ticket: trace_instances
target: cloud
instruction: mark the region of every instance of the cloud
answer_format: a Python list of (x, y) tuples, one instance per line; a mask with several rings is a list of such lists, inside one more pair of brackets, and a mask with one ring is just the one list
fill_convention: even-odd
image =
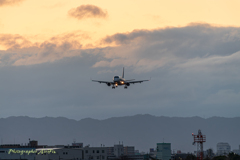
[(27, 38), (20, 35), (0, 35), (0, 44), (7, 48), (6, 54), (0, 54), (2, 58), (1, 57), (2, 64), (25, 65), (29, 65), (56, 61), (68, 57), (80, 56), (83, 51), (93, 56), (102, 56), (92, 67), (94, 68), (101, 67), (110, 67), (125, 66), (134, 67), (135, 72), (147, 72), (161, 68), (171, 68), (184, 70), (189, 69), (195, 69), (199, 71), (203, 70), (205, 71), (207, 67), (215, 69), (216, 64), (226, 60), (229, 65), (235, 58), (231, 58), (233, 55), (237, 56), (240, 49), (240, 28), (234, 27), (218, 27), (207, 24), (191, 24), (184, 27), (170, 27), (161, 29), (149, 30), (136, 30), (126, 33), (117, 33), (102, 39), (100, 45), (104, 45), (108, 47), (99, 48), (91, 46), (92, 49), (84, 49), (82, 45), (81, 41), (87, 39), (91, 39), (88, 35), (80, 31), (58, 35), (53, 37), (46, 41), (41, 43), (32, 43)]
[(218, 55), (207, 57), (201, 58), (197, 58), (191, 59), (185, 62), (175, 66), (176, 68), (183, 69), (189, 71), (196, 71), (203, 72), (201, 71), (210, 72), (220, 72), (228, 70), (230, 70), (233, 72), (237, 71), (238, 64), (240, 60), (240, 51), (237, 52), (230, 55), (224, 56), (218, 56)]
[(240, 96), (240, 92), (237, 92), (237, 94), (234, 90), (228, 89), (226, 90), (220, 90), (216, 93), (209, 95), (209, 97), (207, 97), (207, 99), (202, 103), (207, 104), (211, 104), (212, 106), (212, 104), (220, 106), (229, 106), (230, 104), (234, 105), (238, 105), (239, 103), (238, 101)]
[(11, 48), (14, 49), (28, 47), (32, 45), (32, 43), (28, 40), (22, 36), (21, 35), (17, 35), (16, 33), (16, 35), (6, 34), (0, 34), (0, 38), (1, 46), (3, 46), (7, 48)]
[(91, 38), (86, 35), (87, 34), (80, 32), (82, 31), (76, 31), (73, 33), (68, 33), (52, 37), (48, 40), (41, 43), (33, 43), (22, 36), (18, 35), (0, 34), (0, 44), (4, 47), (8, 49), (0, 54), (2, 65), (18, 65), (16, 66), (23, 65), (30, 65), (56, 61), (61, 59), (65, 57), (70, 57), (79, 56), (81, 51), (79, 50), (82, 48), (82, 44), (80, 42), (81, 40)]
[(70, 49), (78, 49), (82, 47), (82, 46), (79, 41), (85, 40), (86, 39), (90, 39), (90, 37), (86, 34), (80, 31), (74, 31), (76, 32), (62, 34), (51, 37), (50, 39), (45, 41), (41, 43), (33, 43), (27, 39), (27, 38), (17, 34), (14, 35), (10, 34), (0, 34), (0, 45), (10, 50), (14, 50), (26, 48), (37, 47), (41, 48), (42, 47), (47, 45), (45, 44), (53, 44), (63, 49), (63, 50)]
[(4, 5), (13, 5), (21, 3), (21, 2), (25, 0), (0, 0), (0, 7)]
[(80, 51), (75, 51), (70, 49), (74, 46), (71, 43), (67, 42), (62, 43), (61, 45), (57, 45), (53, 43), (49, 42), (44, 42), (37, 47), (33, 47), (25, 49), (20, 50), (20, 53), (18, 57), (12, 57), (14, 61), (13, 65), (17, 66), (26, 65), (31, 65), (44, 63), (49, 62), (54, 62), (54, 61), (62, 59), (66, 57), (71, 57), (80, 56)]
[(113, 70), (112, 72), (109, 68), (109, 70), (104, 70), (98, 71), (98, 75), (99, 74), (112, 73), (113, 73)]
[(79, 20), (87, 18), (106, 18), (108, 15), (107, 11), (105, 11), (98, 7), (94, 5), (82, 5), (76, 8), (72, 8), (72, 9), (68, 11), (69, 16), (79, 19)]
[[(102, 55), (107, 59), (96, 63), (93, 67), (109, 67), (126, 65), (125, 60), (133, 62), (128, 66), (142, 67), (146, 69), (146, 71), (164, 67), (171, 67), (188, 62), (192, 62), (197, 59), (206, 60), (206, 63), (209, 62), (207, 58), (217, 56), (224, 59), (224, 56), (228, 56), (240, 51), (240, 28), (234, 27), (217, 27), (206, 24), (191, 24), (185, 27), (170, 27), (162, 29), (148, 30), (137, 30), (127, 33), (119, 33), (103, 38), (100, 44), (109, 45), (117, 45), (109, 49)], [(119, 61), (116, 64), (115, 60)]]
[[(2, 35), (0, 44), (4, 44), (8, 49), (0, 52), (0, 70), (1, 76), (0, 81), (2, 85), (0, 92), (2, 99), (1, 103), (3, 107), (2, 115), (6, 116), (15, 115), (46, 116), (66, 116), (77, 119), (88, 117), (98, 118), (130, 115), (139, 113), (170, 116), (231, 116), (240, 116), (240, 103), (239, 99), (240, 87), (240, 62), (240, 27), (218, 27), (205, 24), (192, 24), (184, 27), (173, 27), (151, 30), (136, 30), (126, 33), (119, 33), (103, 38), (101, 43), (108, 47), (84, 49), (81, 42), (88, 36), (81, 32), (61, 34), (40, 43), (31, 43), (27, 38), (20, 35)], [(139, 80), (153, 78), (148, 82), (132, 85), (125, 91), (123, 87), (113, 90), (104, 84), (92, 83), (89, 77), (93, 79), (111, 81), (114, 75), (121, 75), (123, 65), (125, 69), (125, 78)], [(57, 108), (60, 112), (54, 112)]]

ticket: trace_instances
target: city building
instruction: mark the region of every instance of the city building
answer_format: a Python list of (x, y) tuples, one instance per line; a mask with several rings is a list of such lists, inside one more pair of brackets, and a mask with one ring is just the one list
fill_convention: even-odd
[(140, 155), (139, 150), (136, 150), (134, 151), (135, 155)]
[(153, 149), (155, 148), (150, 148), (149, 151), (149, 155), (150, 159), (153, 158), (157, 159), (156, 158), (156, 157), (157, 151)]
[(82, 149), (76, 148), (40, 148), (35, 150), (37, 151), (36, 158), (33, 160), (71, 160), (82, 160), (84, 159)]
[(38, 145), (38, 141), (32, 140), (31, 142), (29, 139), (29, 143), (24, 145), (16, 144), (6, 144), (0, 145), (0, 159), (9, 160), (21, 159), (24, 160), (49, 160), (49, 159), (53, 160), (57, 160), (62, 159), (60, 160), (68, 159), (83, 160), (82, 145), (82, 143), (73, 143), (72, 146), (66, 145), (68, 146), (62, 145), (49, 146), (45, 145)]
[(144, 155), (138, 154), (140, 155), (135, 155), (135, 146), (123, 146), (123, 144), (118, 144), (111, 147), (105, 147), (104, 145), (100, 147), (90, 147), (90, 145), (83, 147), (83, 143), (72, 143), (72, 145), (54, 145), (50, 146), (46, 145), (38, 145), (38, 141), (33, 140), (28, 142), (30, 143), (24, 145), (16, 144), (10, 144), (0, 145), (0, 159), (7, 160), (16, 160), (20, 159), (25, 160), (77, 160), (119, 160), (123, 159), (142, 160), (144, 159)]
[(24, 145), (16, 144), (4, 144), (0, 145), (0, 159), (8, 160), (16, 159), (20, 159), (35, 160), (36, 154), (36, 152), (35, 151), (38, 146), (38, 142), (34, 140), (30, 141), (29, 139), (29, 143)]
[(108, 156), (107, 153), (108, 155), (108, 147), (91, 147), (87, 146), (83, 148), (83, 159), (86, 160), (106, 160)]
[(135, 155), (135, 153), (134, 150), (135, 152), (135, 147), (133, 146), (125, 146), (124, 149), (124, 155)]
[(180, 160), (184, 160), (188, 158), (191, 159), (194, 157), (195, 157), (195, 155), (188, 153), (178, 153), (174, 154), (170, 157), (174, 160), (177, 160), (175, 159)]
[(151, 153), (155, 152), (154, 151), (154, 148), (150, 148), (149, 151)]
[(226, 155), (231, 152), (231, 146), (227, 143), (221, 142), (217, 144), (217, 155)]
[(156, 151), (157, 149), (157, 155), (156, 153), (157, 159), (162, 160), (171, 160), (171, 143), (157, 143), (157, 147)]
[(114, 147), (107, 147), (107, 155), (110, 156), (114, 156)]
[(14, 147), (8, 148), (4, 147), (6, 148), (0, 148), (0, 159), (7, 160), (16, 160), (20, 159), (29, 160), (35, 160), (36, 158), (36, 153), (34, 152), (29, 152), (31, 151), (35, 151), (36, 148), (22, 148), (20, 147), (16, 148)]
[(116, 144), (118, 145), (114, 145), (114, 154), (116, 157), (120, 157), (120, 156), (124, 155), (124, 151), (123, 144)]

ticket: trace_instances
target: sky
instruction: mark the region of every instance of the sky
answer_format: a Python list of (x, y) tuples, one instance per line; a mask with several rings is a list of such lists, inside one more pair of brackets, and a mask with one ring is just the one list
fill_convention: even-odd
[[(214, 116), (227, 117), (240, 117), (240, 112), (240, 30), (239, 11), (240, 0), (204, 0), (200, 1), (184, 0), (180, 1), (174, 0), (165, 1), (161, 0), (124, 0), (120, 1), (104, 0), (83, 0), (79, 1), (73, 0), (0, 0), (0, 117), (4, 118), (12, 116), (48, 117), (65, 117), (78, 120), (85, 118), (105, 119), (112, 117), (129, 116), (139, 114), (149, 114), (157, 116), (184, 117), (199, 116), (205, 118)], [(120, 86), (114, 90), (106, 85), (92, 82), (91, 79), (111, 81), (113, 76), (122, 74), (122, 67), (125, 67), (125, 79), (152, 79), (148, 82), (131, 85), (127, 90)]]

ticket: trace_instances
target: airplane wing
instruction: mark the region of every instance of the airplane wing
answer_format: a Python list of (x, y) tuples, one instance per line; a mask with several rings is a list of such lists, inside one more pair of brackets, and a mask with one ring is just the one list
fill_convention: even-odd
[(136, 79), (131, 79), (129, 80), (124, 80), (127, 81), (132, 81)]
[(131, 84), (137, 83), (141, 83), (146, 81), (150, 81), (148, 80), (140, 80), (136, 81), (131, 81), (126, 83), (131, 83), (129, 84), (133, 83)]
[(103, 81), (95, 80), (91, 80), (94, 82), (104, 83), (108, 84), (111, 83), (109, 84), (114, 84), (111, 80), (110, 82), (108, 81)]

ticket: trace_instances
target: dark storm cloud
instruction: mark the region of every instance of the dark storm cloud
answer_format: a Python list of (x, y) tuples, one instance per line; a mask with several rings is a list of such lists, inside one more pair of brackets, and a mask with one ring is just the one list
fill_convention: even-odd
[(21, 2), (25, 0), (0, 0), (0, 7), (4, 5), (13, 5), (21, 3)]
[(80, 20), (86, 18), (106, 18), (108, 15), (107, 11), (102, 10), (102, 9), (97, 6), (93, 5), (82, 5), (76, 8), (72, 8), (74, 9), (69, 10), (68, 14), (72, 17), (76, 18)]

